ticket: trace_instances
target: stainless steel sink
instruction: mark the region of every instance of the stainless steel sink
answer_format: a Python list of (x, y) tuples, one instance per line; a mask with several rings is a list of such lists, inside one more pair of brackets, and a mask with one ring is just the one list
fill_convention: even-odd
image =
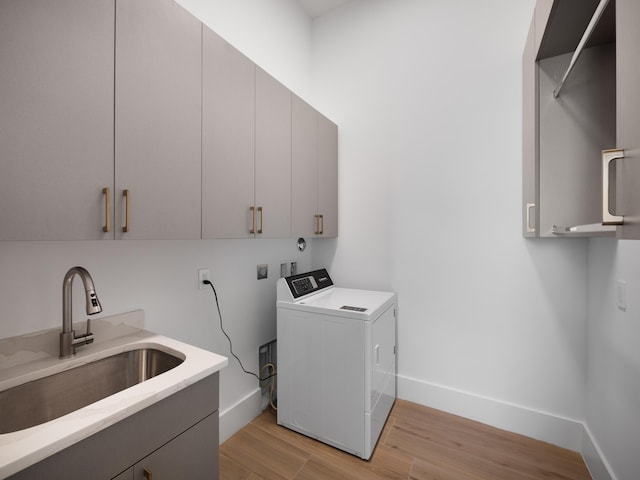
[(167, 371), (182, 363), (182, 359), (160, 350), (149, 348), (144, 348), (120, 353), (55, 374), (38, 379), (0, 392), (0, 434), (13, 432), (34, 426), (60, 417)]

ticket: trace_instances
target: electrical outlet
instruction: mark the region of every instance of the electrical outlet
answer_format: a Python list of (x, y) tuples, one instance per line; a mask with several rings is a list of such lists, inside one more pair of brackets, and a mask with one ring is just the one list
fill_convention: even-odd
[(268, 264), (261, 264), (257, 265), (257, 279), (259, 280), (268, 278)]
[(208, 288), (208, 285), (204, 284), (204, 280), (210, 280), (210, 273), (209, 269), (199, 269), (198, 272), (198, 288), (202, 290)]

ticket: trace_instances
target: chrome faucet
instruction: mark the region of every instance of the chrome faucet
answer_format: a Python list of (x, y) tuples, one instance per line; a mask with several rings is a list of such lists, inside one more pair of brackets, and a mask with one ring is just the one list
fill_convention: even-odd
[(73, 329), (72, 318), (72, 285), (75, 275), (80, 276), (84, 286), (86, 298), (86, 312), (88, 316), (102, 312), (102, 308), (96, 294), (92, 278), (88, 271), (84, 267), (77, 266), (72, 268), (66, 273), (63, 283), (63, 307), (62, 330), (60, 334), (60, 358), (67, 358), (73, 355), (76, 347), (92, 343), (94, 339), (93, 335), (90, 331), (90, 322), (87, 318), (87, 333), (76, 336)]

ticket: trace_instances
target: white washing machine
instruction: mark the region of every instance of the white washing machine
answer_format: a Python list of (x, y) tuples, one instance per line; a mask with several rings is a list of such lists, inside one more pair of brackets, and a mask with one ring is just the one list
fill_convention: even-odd
[(323, 269), (280, 279), (277, 284), (277, 341), (278, 347), (277, 370), (278, 407), (277, 414), (278, 424), (286, 427), (365, 459), (370, 458), (396, 397), (396, 293), (351, 289), (335, 287), (326, 270)]

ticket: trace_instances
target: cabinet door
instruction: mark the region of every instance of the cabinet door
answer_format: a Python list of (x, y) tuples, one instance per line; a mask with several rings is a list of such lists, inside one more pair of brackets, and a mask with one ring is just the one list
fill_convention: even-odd
[(640, 21), (640, 3), (636, 0), (616, 0), (616, 35), (617, 103), (617, 147), (624, 150), (625, 158), (618, 161), (617, 182), (616, 213), (624, 215), (624, 225), (618, 228), (618, 237), (640, 239), (640, 79), (640, 64), (637, 51), (640, 40), (638, 25)]
[(251, 238), (249, 210), (254, 204), (254, 143), (255, 121), (255, 65), (237, 50), (205, 26), (203, 32), (203, 100), (202, 123), (203, 138), (202, 175), (202, 234), (203, 238)]
[(338, 130), (336, 125), (298, 97), (294, 96), (292, 106), (292, 231), (293, 237), (335, 237), (338, 233)]
[(256, 66), (256, 94), (255, 115), (256, 121), (255, 142), (255, 204), (258, 209), (256, 216), (256, 233), (258, 237), (271, 238), (291, 238), (291, 92), (284, 86), (260, 68)]
[(321, 216), (320, 221), (320, 236), (325, 237), (337, 237), (338, 233), (338, 126), (319, 113), (318, 120), (318, 214)]
[[(116, 72), (115, 129), (116, 237), (131, 239), (200, 239), (201, 232), (201, 23), (172, 0), (117, 0), (116, 19)], [(127, 233), (123, 231), (127, 207), (130, 214)], [(130, 194), (128, 208), (123, 193), (126, 188)]]
[(318, 114), (312, 107), (298, 97), (294, 95), (292, 101), (292, 233), (293, 237), (315, 237), (317, 229), (316, 216), (318, 212), (318, 160), (317, 156), (318, 148)]
[(130, 468), (119, 475), (113, 478), (112, 480), (133, 480), (134, 476), (134, 472), (133, 468)]
[(114, 2), (107, 0), (2, 0), (0, 8), (0, 240), (75, 240), (113, 238), (113, 232), (105, 233), (105, 198), (103, 188), (113, 188), (113, 42)]
[(218, 479), (219, 470), (218, 421), (218, 412), (215, 412), (138, 463), (134, 467), (134, 480), (147, 480), (151, 478), (156, 480), (197, 479)]

